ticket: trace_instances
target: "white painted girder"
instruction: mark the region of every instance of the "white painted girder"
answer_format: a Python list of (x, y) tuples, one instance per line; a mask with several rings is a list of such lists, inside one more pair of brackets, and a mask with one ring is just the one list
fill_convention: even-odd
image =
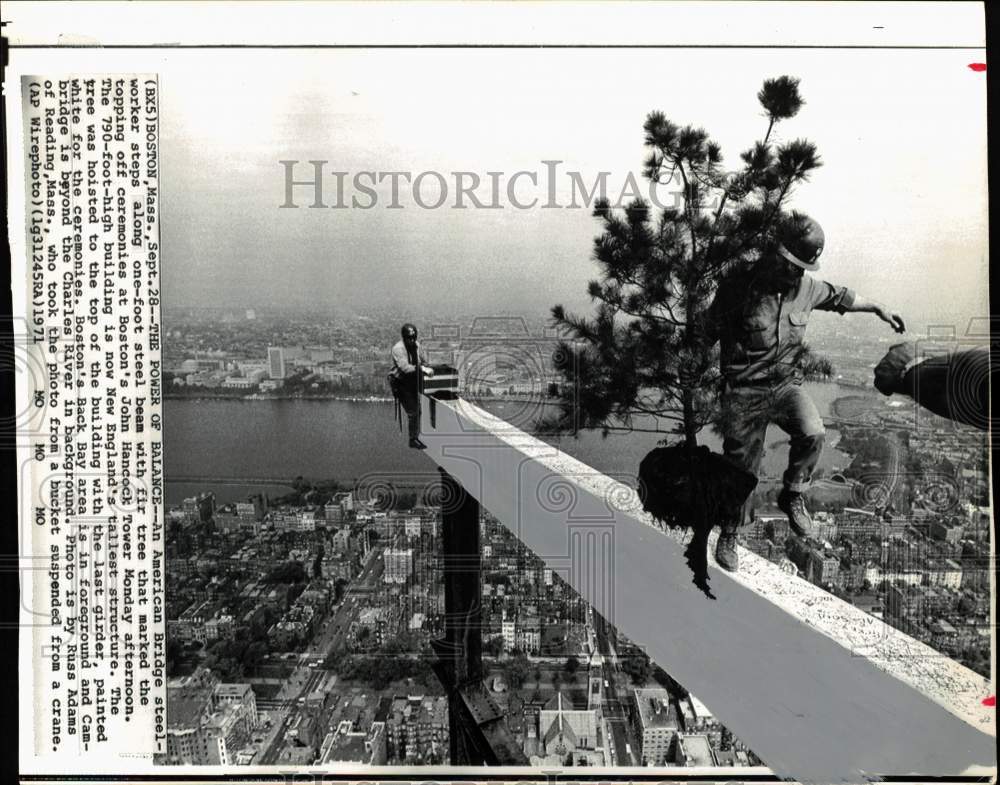
[(457, 480), (518, 537), (662, 667), (701, 700), (778, 775), (806, 782), (857, 782), (880, 775), (944, 776), (995, 772), (995, 709), (982, 703), (994, 690), (986, 679), (884, 623), (742, 548), (740, 572), (735, 575), (720, 569), (709, 558), (712, 600), (693, 584), (681, 535), (660, 530), (628, 487), (464, 400), (437, 401), (433, 428), (425, 415), (423, 434), (428, 456)]

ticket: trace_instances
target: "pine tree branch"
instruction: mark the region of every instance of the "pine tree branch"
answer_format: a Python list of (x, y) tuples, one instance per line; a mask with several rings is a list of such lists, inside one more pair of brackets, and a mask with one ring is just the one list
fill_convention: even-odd
[(655, 321), (680, 327), (686, 326), (684, 322), (677, 321), (670, 316), (661, 316), (648, 311), (642, 312), (637, 312), (628, 310), (623, 306), (617, 308), (622, 314), (642, 319), (649, 319)]
[[(711, 264), (711, 252), (717, 233), (718, 223), (723, 213), (724, 206), (730, 195), (730, 190), (725, 188), (720, 199), (720, 205), (714, 215), (713, 220), (712, 230), (708, 240), (705, 255), (706, 259), (706, 263)], [(776, 118), (772, 115), (770, 115), (767, 129), (762, 144), (763, 148), (767, 148), (769, 138), (776, 122)], [(750, 172), (753, 168), (751, 164), (747, 163), (745, 167), (745, 171)]]
[(676, 163), (677, 169), (680, 174), (684, 191), (684, 213), (686, 220), (686, 224), (689, 230), (690, 235), (692, 258), (696, 250), (696, 243), (693, 231), (693, 221), (691, 215), (692, 211), (691, 200), (691, 193), (689, 181), (682, 162), (678, 159)]
[(768, 127), (764, 138), (763, 143), (766, 146), (773, 128), (776, 122), (776, 118), (770, 114)]
[(741, 254), (750, 242), (757, 239), (771, 224), (778, 213), (792, 185), (792, 177), (787, 177), (779, 192), (777, 197), (774, 201), (770, 212), (759, 228), (737, 246), (732, 255), (737, 255)]
[[(721, 150), (702, 128), (675, 126), (659, 112), (650, 112), (644, 125), (647, 146), (652, 149), (642, 174), (654, 185), (680, 181), (685, 204), (663, 208), (651, 225), (651, 209), (639, 198), (616, 215), (605, 200), (593, 213), (604, 221), (604, 233), (594, 241), (594, 257), (602, 268), (603, 280), (591, 282), (589, 292), (597, 307), (596, 319), (577, 319), (554, 306), (553, 313), (577, 340), (558, 363), (559, 370), (575, 385), (575, 397), (565, 396), (562, 404), (564, 425), (610, 431), (679, 434), (687, 447), (697, 446), (697, 432), (719, 419), (717, 355), (706, 308), (722, 277), (766, 249), (762, 238), (769, 238), (795, 183), (808, 179), (808, 172), (820, 164), (814, 146), (804, 139), (782, 144), (774, 154), (769, 141), (778, 122), (794, 115), (802, 104), (794, 77), (766, 80), (758, 96), (769, 118), (763, 139), (740, 155), (745, 166), (730, 177), (721, 171)], [(633, 418), (656, 418), (656, 427), (636, 427)], [(658, 423), (677, 425), (669, 432)]]
[[(667, 300), (657, 304), (666, 308), (668, 312), (668, 316), (661, 316), (650, 311), (642, 312), (636, 312), (629, 310), (624, 306), (622, 298), (619, 296), (615, 305), (620, 311), (626, 315), (641, 318), (648, 318), (665, 323), (668, 323), (678, 327), (686, 327), (686, 322), (679, 320), (674, 313)], [(646, 289), (644, 283), (634, 276), (621, 275), (616, 278), (618, 282), (634, 286), (642, 292)], [(603, 301), (608, 302), (605, 298), (601, 297)]]
[(664, 318), (665, 321), (679, 327), (686, 328), (688, 325), (687, 321), (679, 320), (674, 313), (670, 303), (665, 301), (666, 302), (660, 303), (661, 307), (666, 308), (669, 316)]

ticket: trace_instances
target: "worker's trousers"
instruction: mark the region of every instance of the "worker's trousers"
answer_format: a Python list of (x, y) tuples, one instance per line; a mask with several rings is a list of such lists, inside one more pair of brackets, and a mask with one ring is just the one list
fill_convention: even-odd
[(418, 391), (418, 384), (417, 373), (402, 376), (398, 384), (397, 393), (399, 402), (407, 416), (408, 420), (409, 438), (413, 440), (419, 438), (421, 429), (421, 409)]
[[(793, 492), (804, 492), (810, 485), (813, 472), (821, 455), (825, 437), (825, 430), (821, 415), (799, 381), (793, 380), (775, 384), (725, 386), (722, 397), (723, 413), (721, 425), (724, 455), (734, 463), (758, 476), (763, 455), (766, 428), (771, 423), (776, 424), (791, 437), (788, 465), (783, 477), (784, 487)], [(727, 522), (741, 526), (749, 524), (753, 516), (753, 495), (741, 508), (739, 522)]]

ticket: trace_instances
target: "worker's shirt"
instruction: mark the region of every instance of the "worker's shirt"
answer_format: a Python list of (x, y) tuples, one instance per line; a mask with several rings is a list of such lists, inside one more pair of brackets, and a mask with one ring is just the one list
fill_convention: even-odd
[(838, 287), (804, 274), (791, 292), (750, 294), (746, 288), (730, 282), (722, 284), (709, 310), (709, 332), (720, 341), (721, 371), (727, 382), (734, 385), (775, 383), (787, 380), (796, 374), (796, 359), (802, 345), (810, 313), (814, 310), (834, 311), (843, 314), (854, 304), (855, 292), (847, 287)]
[(417, 341), (411, 357), (403, 340), (400, 340), (392, 347), (391, 354), (394, 367), (392, 373), (396, 376), (412, 374), (416, 373), (421, 365), (428, 365), (426, 358), (421, 355), (419, 341)]

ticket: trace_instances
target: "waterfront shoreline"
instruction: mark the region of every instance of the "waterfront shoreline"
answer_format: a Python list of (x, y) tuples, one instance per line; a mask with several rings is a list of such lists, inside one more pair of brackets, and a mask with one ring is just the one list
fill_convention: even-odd
[(310, 395), (276, 396), (260, 394), (244, 395), (231, 395), (227, 394), (213, 395), (182, 395), (168, 394), (163, 396), (164, 400), (201, 402), (210, 401), (250, 401), (255, 402), (268, 401), (272, 402), (279, 401), (318, 401), (322, 400), (363, 403), (392, 403), (394, 399), (390, 396), (351, 396), (320, 394)]
[[(372, 401), (356, 395), (356, 400), (321, 397), (206, 397), (180, 396), (166, 400), (164, 415), (164, 475), (171, 499), (179, 493), (189, 496), (198, 484), (186, 483), (181, 491), (175, 478), (215, 477), (221, 475), (243, 478), (297, 477), (366, 478), (374, 483), (388, 476), (411, 475), (429, 483), (435, 475), (422, 452), (409, 449), (388, 397)], [(643, 457), (669, 433), (637, 431), (611, 433), (605, 439), (599, 431), (582, 431), (578, 434), (543, 440), (605, 474), (633, 478)], [(521, 423), (526, 405), (503, 397), (494, 401), (470, 400), (497, 415)], [(856, 392), (832, 385), (812, 389), (819, 411), (827, 413), (832, 400)], [(824, 452), (824, 468), (842, 467), (850, 460), (834, 448)], [(769, 451), (765, 462), (777, 476), (783, 469), (781, 448)], [(249, 491), (216, 488), (221, 500), (242, 500)], [(721, 439), (707, 431), (698, 440), (715, 451), (721, 451)], [(428, 422), (428, 406), (424, 407), (424, 418)], [(782, 438), (776, 430), (771, 439)]]
[[(279, 396), (259, 394), (243, 395), (183, 395), (169, 394), (163, 396), (164, 400), (201, 402), (208, 401), (251, 401), (255, 402), (268, 401), (336, 401), (362, 403), (391, 403), (395, 400), (390, 396), (350, 396), (323, 394), (284, 396)], [(477, 403), (509, 403), (540, 402), (554, 405), (560, 402), (555, 398), (508, 397), (492, 396), (474, 396), (462, 398), (467, 401)]]

